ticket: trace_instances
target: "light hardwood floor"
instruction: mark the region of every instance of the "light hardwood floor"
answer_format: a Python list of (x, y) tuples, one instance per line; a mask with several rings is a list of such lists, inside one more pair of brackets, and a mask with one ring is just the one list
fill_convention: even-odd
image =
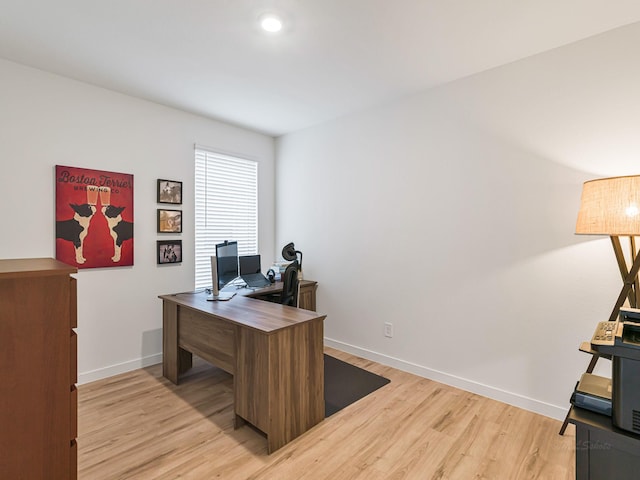
[(270, 455), (266, 455), (266, 439), (249, 425), (233, 431), (232, 377), (222, 371), (199, 361), (177, 387), (161, 376), (161, 364), (83, 385), (79, 389), (79, 478), (84, 480), (143, 479), (263, 479), (268, 480), (329, 479), (395, 480), (406, 479), (500, 479), (574, 479), (574, 427), (570, 426), (564, 436), (558, 436), (560, 422), (341, 352), (327, 348), (327, 353), (389, 378), (391, 383), (330, 417), (302, 436)]

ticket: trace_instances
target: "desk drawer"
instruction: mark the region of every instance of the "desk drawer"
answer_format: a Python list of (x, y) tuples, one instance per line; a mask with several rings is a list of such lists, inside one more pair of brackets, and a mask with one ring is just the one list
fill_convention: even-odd
[(233, 375), (235, 371), (235, 329), (232, 324), (186, 308), (180, 308), (178, 331), (178, 346), (197, 355)]
[(301, 284), (299, 290), (298, 308), (300, 308), (312, 311), (316, 311), (316, 295), (317, 283), (309, 283), (307, 284)]

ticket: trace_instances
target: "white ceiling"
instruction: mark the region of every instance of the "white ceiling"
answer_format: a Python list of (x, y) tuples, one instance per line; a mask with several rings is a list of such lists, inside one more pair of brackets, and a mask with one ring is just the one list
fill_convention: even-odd
[[(640, 21), (640, 0), (34, 0), (0, 0), (0, 57), (124, 93), (278, 136), (379, 104), (628, 24)], [(284, 31), (277, 36), (262, 34), (257, 27), (257, 17), (266, 11), (281, 13), (287, 21)]]

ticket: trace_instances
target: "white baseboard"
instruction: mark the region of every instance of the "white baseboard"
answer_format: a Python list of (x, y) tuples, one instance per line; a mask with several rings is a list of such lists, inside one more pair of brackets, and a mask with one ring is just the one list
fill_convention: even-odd
[(158, 353), (153, 355), (148, 356), (94, 370), (86, 372), (79, 373), (78, 378), (78, 384), (80, 385), (99, 380), (123, 373), (157, 364), (162, 362), (162, 353)]
[(561, 407), (543, 402), (520, 395), (449, 374), (412, 363), (404, 360), (389, 356), (325, 337), (324, 339), (325, 345), (366, 359), (451, 386), (480, 395), (558, 420), (564, 420), (569, 406)]
[[(324, 342), (327, 346), (413, 374), (502, 402), (558, 420), (563, 420), (568, 410), (568, 406), (561, 407), (476, 382), (443, 372), (432, 369), (403, 360), (342, 342), (325, 337)], [(79, 385), (102, 379), (137, 369), (157, 364), (162, 362), (162, 352), (153, 355), (86, 372), (80, 373), (78, 379)]]

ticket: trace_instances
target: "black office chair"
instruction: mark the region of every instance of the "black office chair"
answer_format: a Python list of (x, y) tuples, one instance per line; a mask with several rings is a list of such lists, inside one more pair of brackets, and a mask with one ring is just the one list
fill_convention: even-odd
[(299, 265), (297, 260), (288, 265), (282, 277), (283, 283), (283, 288), (282, 293), (280, 296), (280, 304), (297, 307), (298, 297), (298, 273)]

